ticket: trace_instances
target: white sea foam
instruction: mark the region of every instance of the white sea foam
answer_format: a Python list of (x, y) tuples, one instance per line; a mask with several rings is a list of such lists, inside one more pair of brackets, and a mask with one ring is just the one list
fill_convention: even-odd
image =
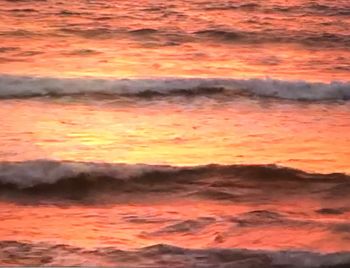
[(350, 100), (350, 82), (345, 82), (315, 83), (304, 81), (288, 81), (269, 79), (228, 79), (212, 78), (208, 79), (200, 78), (180, 78), (114, 79), (108, 78), (104, 79), (88, 78), (49, 78), (17, 76), (2, 75), (0, 78), (0, 98), (21, 98), (39, 96), (54, 96), (95, 94), (122, 95), (134, 95), (146, 92), (151, 92), (164, 95), (178, 93), (187, 93), (201, 94), (201, 90), (205, 93), (205, 89), (219, 88), (224, 90), (226, 93), (263, 97), (269, 97), (296, 100)]
[(9, 183), (14, 184), (21, 188), (29, 187), (43, 183), (48, 184), (52, 184), (64, 178), (72, 178), (82, 174), (92, 177), (95, 176), (104, 176), (122, 179), (127, 179), (133, 177), (138, 177), (150, 172), (157, 171), (169, 172), (178, 170), (176, 167), (166, 166), (154, 166), (143, 164), (136, 164), (132, 165), (122, 164), (95, 163), (81, 162), (57, 161), (43, 160), (32, 160), (34, 161), (18, 162), (4, 162), (0, 163), (0, 183)]

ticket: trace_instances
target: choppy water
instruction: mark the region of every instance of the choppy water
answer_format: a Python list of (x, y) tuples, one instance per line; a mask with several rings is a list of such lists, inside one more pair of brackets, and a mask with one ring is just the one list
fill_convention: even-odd
[(350, 4), (348, 0), (236, 1), (105, 1), (5, 0), (0, 3), (0, 265), (81, 265), (139, 267), (350, 267), (349, 229), (350, 151), (350, 31)]
[(270, 76), (274, 78), (305, 79), (317, 81), (347, 80), (350, 66), (349, 51), (350, 3), (346, 0), (292, 0), (245, 1), (229, 0), (211, 1), (197, 0), (185, 1), (179, 0), (167, 2), (157, 0), (149, 1), (144, 0), (136, 2), (127, 0), (117, 1), (61, 1), (57, 0), (37, 1), (7, 1), (0, 2), (0, 35), (2, 40), (0, 50), (0, 73), (65, 76), (75, 76), (90, 75), (121, 77), (132, 76), (141, 76), (244, 77), (261, 77)]

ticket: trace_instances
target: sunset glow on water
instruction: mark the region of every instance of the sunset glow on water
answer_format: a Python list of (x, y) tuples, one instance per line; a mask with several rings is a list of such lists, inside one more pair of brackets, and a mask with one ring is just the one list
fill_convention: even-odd
[[(22, 101), (4, 100), (0, 117), (3, 128), (2, 149), (2, 159), (9, 161), (24, 161), (43, 158), (61, 160), (96, 162), (166, 164), (181, 166), (211, 164), (214, 157), (216, 164), (267, 164), (274, 163), (314, 172), (349, 172), (350, 146), (350, 138), (345, 134), (350, 132), (350, 124), (346, 124), (344, 120), (350, 120), (350, 107), (346, 104), (323, 104), (305, 103), (297, 104), (286, 101), (237, 99), (228, 101), (219, 96), (211, 98), (201, 97), (195, 98), (177, 97), (146, 99), (125, 99), (109, 100), (79, 99), (74, 100), (62, 99), (55, 100), (39, 99)], [(17, 137), (17, 141), (13, 142), (13, 136)], [(308, 131), (300, 131), (306, 127)], [(332, 109), (331, 117), (328, 110)], [(32, 113), (27, 114), (28, 108)]]
[(331, 1), (327, 0), (311, 1), (304, 0), (282, 1), (270, 0), (261, 2), (221, 1), (215, 2), (199, 0), (166, 2), (162, 1), (73, 1), (45, 1), (4, 1), (0, 3), (1, 12), (0, 33), (2, 44), (0, 72), (9, 74), (49, 76), (86, 76), (139, 77), (160, 76), (205, 77), (270, 77), (282, 79), (305, 79), (318, 81), (347, 80), (349, 69), (349, 4), (347, 0)]
[(341, 268), (350, 266), (349, 230), (350, 152), (350, 5), (349, 0), (270, 0), (264, 1), (212, 0), (141, 1), (67, 0), (2, 0), (0, 6), (0, 265), (27, 266), (208, 267)]

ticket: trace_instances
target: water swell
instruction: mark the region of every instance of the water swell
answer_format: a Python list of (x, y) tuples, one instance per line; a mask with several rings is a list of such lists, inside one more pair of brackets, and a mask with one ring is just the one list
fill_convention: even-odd
[(341, 3), (337, 2), (336, 4), (330, 3), (305, 2), (304, 4), (288, 5), (280, 5), (276, 3), (272, 4), (264, 3), (264, 5), (258, 2), (252, 2), (245, 3), (234, 3), (230, 2), (218, 3), (213, 3), (209, 2), (204, 5), (203, 9), (207, 11), (217, 11), (226, 10), (261, 13), (270, 14), (275, 14), (284, 13), (289, 15), (310, 16), (341, 16), (349, 14), (349, 7), (348, 3)]
[[(326, 198), (337, 198), (336, 192), (350, 191), (350, 177), (345, 174), (319, 174), (309, 173), (299, 170), (271, 165), (210, 165), (189, 167), (157, 166), (139, 164), (133, 165), (59, 161), (38, 160), (23, 162), (0, 162), (0, 198), (9, 199), (15, 199), (22, 198), (40, 200), (52, 200), (52, 199), (99, 202), (112, 202), (125, 195), (138, 198), (144, 194), (152, 193), (154, 196), (169, 195), (194, 198), (204, 198), (210, 200), (244, 202), (257, 202), (268, 194), (269, 198), (282, 198), (306, 194), (316, 194)], [(244, 189), (243, 193), (239, 189)]]
[(104, 78), (106, 79), (87, 78), (51, 78), (16, 76), (2, 75), (0, 78), (0, 98), (26, 98), (43, 96), (47, 96), (88, 95), (127, 96), (145, 96), (192, 95), (227, 94), (231, 96), (248, 96), (298, 100), (318, 101), (321, 100), (350, 100), (350, 82), (333, 82), (327, 83), (300, 81), (288, 81), (269, 79), (232, 79), (210, 78), (174, 78), (120, 79)]
[(135, 42), (139, 45), (144, 46), (150, 45), (146, 40), (152, 40), (156, 48), (171, 45), (178, 45), (188, 43), (202, 43), (204, 42), (238, 45), (236, 44), (247, 44), (251, 45), (276, 43), (274, 44), (299, 44), (307, 47), (324, 48), (338, 48), (347, 50), (350, 44), (350, 36), (346, 33), (331, 31), (325, 31), (285, 30), (275, 29), (247, 30), (245, 31), (229, 27), (212, 27), (208, 26), (193, 32), (177, 30), (178, 31), (164, 29), (142, 28), (130, 28), (126, 29), (122, 28), (98, 27), (85, 28), (81, 27), (64, 27), (51, 31), (31, 31), (26, 29), (8, 30), (0, 31), (0, 36), (9, 37), (24, 38), (41, 37), (48, 36), (58, 38), (62, 38), (70, 36), (75, 36), (80, 38), (96, 40), (128, 40), (132, 43)]

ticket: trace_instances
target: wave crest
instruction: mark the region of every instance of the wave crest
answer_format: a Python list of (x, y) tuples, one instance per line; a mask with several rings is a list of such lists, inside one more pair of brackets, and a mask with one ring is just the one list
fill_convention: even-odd
[[(94, 163), (59, 161), (38, 160), (25, 162), (0, 162), (0, 197), (15, 199), (21, 197), (39, 200), (59, 199), (64, 200), (87, 201), (109, 201), (118, 199), (122, 195), (136, 198), (148, 193), (153, 193), (159, 196), (172, 194), (176, 195), (209, 199), (210, 200), (244, 202), (257, 201), (268, 193), (270, 198), (285, 198), (287, 192), (289, 196), (318, 192), (328, 196), (337, 196), (335, 192), (349, 190), (350, 186), (350, 179), (348, 175), (342, 174), (317, 174), (309, 173), (299, 170), (269, 165), (230, 165), (226, 166), (212, 165), (188, 167), (158, 166), (139, 164), (134, 165), (120, 164)], [(109, 198), (101, 200), (101, 196)]]

